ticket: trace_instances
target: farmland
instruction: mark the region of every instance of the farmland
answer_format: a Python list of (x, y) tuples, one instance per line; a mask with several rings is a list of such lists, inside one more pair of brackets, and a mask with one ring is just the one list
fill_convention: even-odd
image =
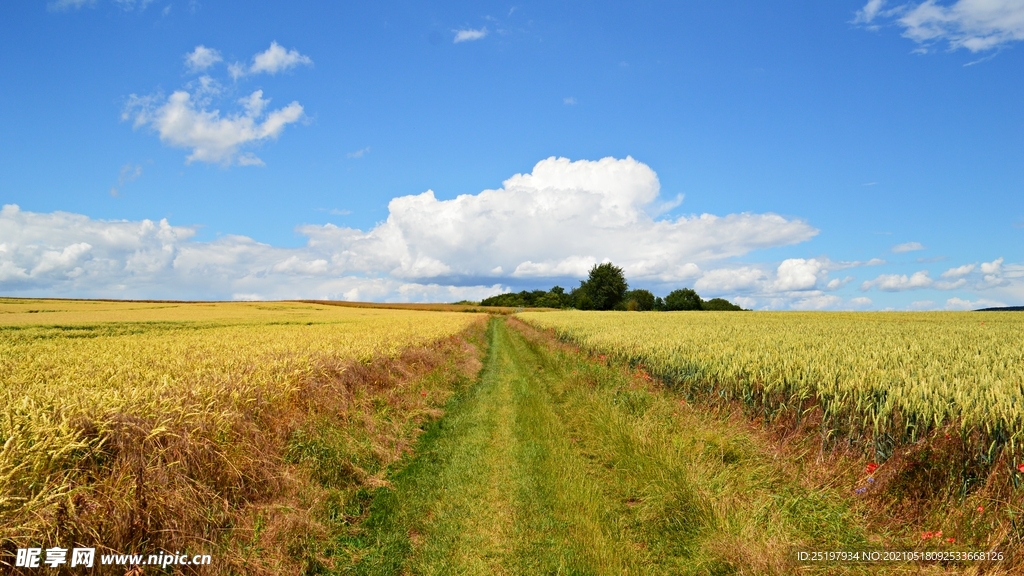
[(847, 438), (872, 440), (873, 457), (887, 458), (894, 443), (912, 442), (939, 428), (952, 425), (966, 438), (980, 432), (988, 441), (986, 456), (994, 459), (1004, 447), (1012, 454), (1024, 445), (1024, 318), (1011, 313), (979, 317), (961, 314), (826, 314), (804, 313), (624, 315), (567, 313), (554, 314), (521, 314), (522, 318), (593, 351), (645, 366), (654, 374), (686, 390), (714, 392), (726, 400), (738, 400), (765, 411), (769, 415), (802, 414), (814, 401), (824, 414), (824, 425)]
[(551, 314), (523, 313), (520, 318), (609, 361), (642, 369), (684, 397), (713, 409), (739, 409), (768, 428), (814, 437), (818, 454), (848, 454), (867, 463), (867, 477), (845, 479), (854, 495), (868, 500), (902, 523), (904, 537), (930, 539), (928, 525), (957, 525), (960, 536), (973, 531), (973, 543), (986, 547), (1020, 544), (1024, 534), (1020, 520), (1024, 505), (1024, 317), (1013, 313), (715, 313), (631, 314), (562, 312)]
[[(406, 406), (393, 389), (383, 396), (373, 387), (395, 382), (385, 371), (408, 351), (430, 345), (438, 349), (479, 320), (476, 314), (358, 309), (295, 303), (254, 304), (242, 303), (138, 303), (8, 300), (0, 302), (0, 385), (6, 401), (0, 423), (0, 539), (4, 549), (36, 543), (98, 541), (118, 549), (145, 542), (169, 546), (221, 538), (224, 526), (239, 521), (232, 510), (280, 491), (281, 444), (307, 421), (310, 403), (329, 415), (359, 404), (363, 395), (383, 406), (417, 411), (402, 416), (421, 420), (429, 402), (416, 400), (417, 406)], [(408, 441), (397, 436), (380, 441)], [(384, 367), (385, 373), (374, 373), (374, 366)], [(394, 445), (376, 450), (396, 452)], [(400, 450), (384, 459), (398, 458)]]
[[(214, 556), (213, 573), (493, 574), (568, 573), (619, 574), (958, 573), (966, 565), (904, 562), (873, 566), (796, 563), (796, 550), (1016, 551), (1020, 549), (1022, 404), (1024, 318), (1013, 314), (523, 312), (485, 316), (466, 308), (366, 308), (307, 302), (239, 303), (122, 302), (0, 299), (0, 386), (7, 400), (0, 418), (0, 560), (10, 564), (13, 549), (33, 545), (100, 545), (113, 552), (189, 549)], [(1014, 573), (1020, 562), (984, 564), (990, 574)]]

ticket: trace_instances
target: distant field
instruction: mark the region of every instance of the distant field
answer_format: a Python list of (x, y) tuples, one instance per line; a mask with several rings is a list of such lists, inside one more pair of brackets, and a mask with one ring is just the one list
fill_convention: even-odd
[[(137, 301), (111, 300), (83, 300), (0, 298), (0, 325), (16, 323), (118, 321), (122, 318), (132, 321), (185, 321), (253, 319), (272, 311), (293, 315), (308, 311), (325, 311), (331, 307), (501, 314), (514, 314), (522, 309), (507, 307), (433, 303), (386, 303), (315, 300), (252, 302)], [(537, 308), (530, 311), (552, 311), (556, 309)]]
[[(209, 503), (243, 502), (276, 482), (271, 465), (276, 455), (260, 453), (287, 431), (297, 403), (316, 396), (318, 389), (341, 380), (351, 365), (395, 358), (408, 350), (450, 340), (482, 317), (474, 314), (354, 308), (290, 302), (258, 303), (165, 303), (0, 299), (0, 390), (5, 400), (0, 416), (0, 543), (5, 552), (11, 546), (79, 540), (121, 545), (162, 532), (216, 530), (223, 512), (210, 512)], [(326, 407), (336, 404), (336, 395), (325, 398)]]

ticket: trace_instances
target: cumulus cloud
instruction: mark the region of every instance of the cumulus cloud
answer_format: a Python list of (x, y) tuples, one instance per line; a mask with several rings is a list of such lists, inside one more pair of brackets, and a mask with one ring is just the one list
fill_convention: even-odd
[(776, 288), (781, 291), (800, 290), (812, 289), (817, 283), (820, 275), (823, 271), (823, 263), (815, 259), (789, 259), (782, 262), (777, 269)]
[(485, 277), (498, 268), (524, 277), (573, 275), (599, 261), (610, 260), (623, 267), (629, 277), (639, 280), (667, 281), (691, 277), (699, 263), (733, 257), (758, 249), (801, 242), (814, 236), (818, 231), (804, 222), (771, 214), (694, 215), (656, 221), (646, 209), (657, 204), (660, 185), (654, 170), (632, 158), (577, 162), (553, 157), (539, 162), (531, 173), (515, 175), (504, 182), (502, 188), (440, 201), (432, 191), (392, 199), (387, 220), (369, 231), (331, 226), (307, 226), (300, 228), (314, 246), (343, 246), (339, 258), (351, 267), (406, 278), (442, 276)]
[(936, 0), (904, 4), (885, 10), (885, 0), (869, 0), (856, 16), (854, 22), (872, 26), (881, 21), (891, 22), (903, 29), (903, 36), (917, 42), (923, 51), (936, 42), (945, 42), (953, 50), (964, 48), (973, 53), (1000, 48), (1024, 38), (1024, 5), (1018, 0), (957, 0), (951, 3), (940, 3)]
[[(651, 283), (689, 281), (702, 276), (702, 266), (757, 250), (801, 242), (818, 233), (804, 221), (768, 214), (697, 215), (657, 220), (645, 210), (658, 204), (660, 185), (655, 172), (630, 157), (574, 162), (564, 158), (549, 158), (538, 163), (530, 173), (512, 175), (500, 188), (440, 201), (431, 191), (392, 199), (387, 220), (367, 230), (325, 224), (299, 226), (298, 231), (309, 238), (305, 247), (280, 249), (240, 236), (225, 236), (211, 242), (196, 242), (193, 228), (172, 226), (166, 221), (108, 222), (68, 213), (36, 214), (8, 205), (0, 216), (0, 273), (6, 290), (117, 297), (133, 290), (136, 296), (168, 297), (167, 291), (211, 295), (259, 295), (263, 297), (328, 297), (357, 292), (367, 298), (412, 298), (417, 294), (458, 294), (467, 299), (504, 290), (502, 282), (515, 278), (543, 279), (582, 278), (593, 264), (609, 260), (623, 267), (631, 281)], [(744, 270), (703, 274), (703, 285), (736, 290), (768, 276), (752, 267)], [(249, 105), (260, 109), (258, 97)]]
[(264, 299), (309, 298), (404, 301), (452, 301), (478, 298), (506, 290), (498, 284), (458, 286), (400, 281), (388, 278), (341, 276), (327, 254), (301, 249), (276, 248), (241, 236), (226, 236), (209, 243), (194, 241), (195, 228), (170, 225), (167, 220), (103, 221), (65, 212), (37, 213), (22, 211), (15, 205), (5, 205), (0, 212), (0, 285), (5, 293), (89, 297), (201, 299)]
[(223, 59), (219, 51), (206, 47), (202, 45), (198, 45), (194, 50), (185, 56), (185, 61), (187, 69), (192, 73), (196, 73), (204, 71), (217, 63), (222, 61)]
[(478, 40), (484, 38), (488, 33), (487, 27), (484, 27), (479, 29), (464, 29), (456, 30), (453, 43), (458, 43)]
[(256, 54), (248, 71), (250, 74), (267, 73), (272, 75), (300, 65), (313, 65), (312, 59), (300, 53), (295, 49), (287, 50), (274, 40), (266, 51)]
[(927, 270), (919, 271), (910, 276), (895, 274), (883, 274), (872, 280), (862, 283), (861, 290), (867, 290), (873, 288), (890, 292), (928, 288), (939, 290), (954, 290), (964, 288), (980, 290), (1013, 286), (1016, 280), (1004, 267), (1004, 259), (1000, 257), (990, 262), (984, 262), (980, 264), (968, 264), (948, 269), (940, 274), (941, 280), (933, 280)]
[(925, 248), (921, 243), (917, 242), (908, 242), (893, 246), (891, 250), (894, 253), (903, 253), (922, 250)]
[(264, 99), (261, 89), (238, 101), (244, 111), (222, 116), (218, 109), (209, 110), (204, 107), (204, 103), (185, 90), (178, 90), (165, 100), (155, 96), (142, 97), (132, 94), (122, 114), (122, 120), (132, 120), (136, 128), (147, 126), (158, 133), (161, 141), (171, 146), (190, 150), (186, 163), (197, 161), (230, 165), (263, 165), (263, 161), (251, 152), (239, 152), (243, 146), (256, 144), (277, 138), (288, 124), (297, 122), (303, 118), (303, 107), (296, 101), (276, 110), (265, 112), (270, 99)]
[[(257, 90), (233, 103), (237, 110), (222, 115), (220, 110), (214, 107), (214, 100), (223, 96), (224, 88), (213, 78), (204, 74), (165, 98), (162, 94), (143, 95), (131, 94), (122, 112), (122, 120), (131, 120), (136, 128), (147, 126), (158, 133), (161, 141), (170, 146), (190, 150), (186, 163), (197, 161), (226, 165), (261, 166), (264, 162), (251, 151), (243, 151), (242, 147), (250, 147), (278, 138), (287, 125), (304, 119), (304, 108), (296, 101), (276, 110), (267, 111), (271, 99), (265, 98), (262, 90)], [(311, 60), (294, 50), (288, 52), (274, 41), (268, 50), (255, 56), (252, 71), (274, 73), (299, 64), (312, 64)], [(204, 71), (223, 59), (216, 49), (200, 45), (185, 56), (186, 65), (192, 73)], [(233, 69), (241, 65), (233, 64), (229, 68)]]
[(966, 264), (961, 266), (949, 269), (942, 273), (940, 277), (954, 279), (961, 278), (971, 273), (976, 268), (976, 264)]

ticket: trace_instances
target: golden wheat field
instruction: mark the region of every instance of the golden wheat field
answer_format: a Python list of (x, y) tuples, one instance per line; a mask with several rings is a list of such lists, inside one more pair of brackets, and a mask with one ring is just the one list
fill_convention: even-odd
[[(63, 528), (61, 520), (90, 514), (75, 506), (99, 506), (92, 516), (102, 516), (102, 505), (87, 497), (103, 482), (123, 482), (106, 491), (142, 502), (124, 506), (154, 506), (142, 500), (143, 483), (162, 482), (174, 468), (189, 469), (188, 459), (208, 456), (165, 457), (152, 453), (170, 449), (178, 439), (203, 438), (217, 474), (248, 474), (231, 469), (247, 457), (237, 453), (242, 426), (261, 421), (260, 414), (284, 405), (305, 384), (324, 376), (324, 372), (345, 370), (346, 364), (396, 356), (404, 350), (453, 337), (480, 317), (474, 314), (349, 308), (302, 303), (157, 303), (39, 300), (0, 300), (0, 438), (6, 439), (0, 452), (0, 544), (6, 546), (60, 539)], [(105, 445), (118, 438), (148, 446), (136, 478), (106, 479), (101, 476), (127, 448)], [(202, 490), (199, 481), (184, 490)], [(122, 504), (110, 503), (111, 511)]]
[[(561, 337), (594, 352), (643, 366), (664, 380), (683, 389), (717, 394), (727, 400), (737, 400), (770, 416), (800, 414), (813, 404), (822, 408), (824, 432), (840, 438), (869, 441), (875, 457), (886, 458), (895, 444), (911, 442), (938, 428), (956, 426), (965, 438), (983, 441), (981, 458), (993, 463), (1005, 447), (1009, 457), (1019, 453), (1024, 441), (1024, 315), (1012, 313), (786, 313), (759, 312), (599, 313), (561, 312), (540, 314), (526, 312), (518, 316), (539, 327), (553, 329)], [(1014, 458), (1006, 457), (1006, 464), (1016, 466)]]

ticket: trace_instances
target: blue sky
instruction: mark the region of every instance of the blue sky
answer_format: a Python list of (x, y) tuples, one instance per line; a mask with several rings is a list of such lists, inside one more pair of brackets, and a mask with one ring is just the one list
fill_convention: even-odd
[(336, 3), (68, 0), (0, 4), (0, 232), (0, 294), (22, 296), (230, 299), (309, 297), (399, 301), (476, 299), (502, 290), (574, 285), (594, 262), (609, 260), (624, 267), (632, 285), (662, 294), (681, 286), (769, 309), (957, 309), (1024, 302), (1024, 79), (1021, 75), (1024, 3), (1008, 0), (911, 2), (437, 3)]

